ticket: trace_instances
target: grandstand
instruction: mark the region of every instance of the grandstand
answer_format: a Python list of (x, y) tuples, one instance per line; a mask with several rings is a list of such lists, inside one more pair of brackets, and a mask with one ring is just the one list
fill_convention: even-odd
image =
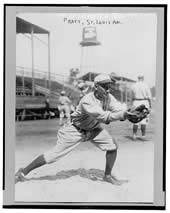
[[(45, 102), (47, 98), (49, 99), (50, 103), (50, 111), (54, 113), (56, 117), (57, 115), (58, 117), (58, 108), (57, 110), (58, 102), (58, 98), (60, 94), (60, 93), (63, 89), (65, 90), (67, 95), (69, 96), (73, 103), (73, 105), (76, 105), (79, 98), (79, 90), (74, 87), (66, 82), (63, 82), (55, 80), (55, 79), (59, 76), (54, 74), (52, 75), (56, 77), (52, 79), (54, 79), (51, 83), (51, 88), (50, 90), (44, 86), (49, 84), (48, 80), (44, 80), (44, 79), (39, 77), (34, 79), (35, 83), (35, 92), (33, 97), (32, 92), (32, 78), (28, 76), (24, 76), (16, 74), (16, 118), (17, 120), (34, 119), (41, 118), (45, 118), (46, 105)], [(38, 74), (40, 77), (39, 73)]]
[[(58, 108), (57, 110), (58, 103), (58, 99), (60, 92), (64, 89), (66, 93), (70, 98), (75, 105), (79, 96), (79, 91), (71, 85), (63, 81), (63, 75), (58, 75), (51, 73), (50, 68), (50, 32), (43, 28), (18, 17), (16, 17), (16, 34), (22, 34), (31, 41), (30, 46), (31, 44), (32, 55), (31, 53), (32, 61), (31, 68), (24, 67), (18, 66), (16, 68), (16, 120), (35, 119), (39, 118), (40, 119), (50, 117), (47, 113), (46, 103), (47, 97), (49, 100), (50, 108), (50, 112), (54, 112), (52, 114), (56, 116), (58, 115)], [(48, 47), (48, 71), (44, 71), (35, 69), (34, 62), (34, 39), (38, 39), (40, 42)], [(39, 35), (40, 34), (46, 34), (48, 39), (48, 43), (41, 41), (35, 34)], [(30, 36), (27, 35), (30, 34)]]

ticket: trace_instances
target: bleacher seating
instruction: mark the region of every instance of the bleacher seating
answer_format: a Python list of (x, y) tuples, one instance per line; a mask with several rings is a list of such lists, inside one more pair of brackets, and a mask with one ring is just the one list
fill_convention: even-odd
[[(77, 100), (79, 97), (79, 91), (71, 85), (67, 84), (62, 85), (64, 84), (55, 81), (51, 81), (51, 90), (49, 93), (49, 89), (44, 86), (49, 85), (49, 81), (46, 81), (45, 83), (44, 79), (40, 79), (36, 78), (34, 79), (35, 87), (35, 97), (32, 96), (32, 79), (29, 77), (24, 77), (24, 87), (23, 84), (23, 80), (21, 76), (16, 76), (16, 108), (20, 107), (22, 102), (22, 107), (25, 103), (25, 100), (27, 100), (27, 105), (28, 103), (37, 105), (39, 103), (44, 102), (44, 101), (47, 95), (49, 97), (51, 104), (56, 106), (60, 93), (63, 89), (65, 90), (67, 95), (72, 99), (73, 103), (73, 104), (77, 102)], [(25, 96), (30, 96), (26, 98), (25, 97)], [(35, 101), (36, 99), (36, 103)]]

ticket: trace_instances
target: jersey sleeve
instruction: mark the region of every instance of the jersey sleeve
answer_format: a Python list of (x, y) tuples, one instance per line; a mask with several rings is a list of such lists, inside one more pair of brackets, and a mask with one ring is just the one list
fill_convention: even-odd
[(109, 101), (108, 108), (112, 113), (113, 111), (113, 113), (127, 110), (127, 105), (125, 104), (120, 103), (114, 96), (110, 94), (109, 97)]
[(85, 100), (84, 102), (83, 100), (82, 106), (85, 112), (96, 119), (100, 122), (105, 123), (110, 123), (111, 121), (122, 120), (124, 117), (124, 113), (122, 111), (117, 112), (105, 111), (98, 105), (94, 102)]

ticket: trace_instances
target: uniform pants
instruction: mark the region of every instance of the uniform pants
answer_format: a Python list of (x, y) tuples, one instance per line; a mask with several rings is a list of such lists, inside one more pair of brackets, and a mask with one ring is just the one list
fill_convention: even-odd
[(52, 163), (68, 153), (76, 147), (82, 142), (89, 140), (90, 141), (99, 148), (104, 151), (113, 150), (117, 149), (116, 143), (114, 138), (104, 129), (100, 128), (101, 129), (96, 129), (87, 132), (88, 134), (86, 135), (82, 133), (75, 127), (71, 124), (68, 124), (68, 125), (61, 127), (58, 132), (56, 146), (50, 150), (44, 153), (44, 158), (47, 164), (48, 163)]

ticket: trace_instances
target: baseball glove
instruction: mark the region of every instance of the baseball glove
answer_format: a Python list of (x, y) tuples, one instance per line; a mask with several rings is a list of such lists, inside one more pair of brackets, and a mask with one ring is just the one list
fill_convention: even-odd
[(150, 112), (148, 108), (147, 109), (143, 103), (142, 105), (138, 106), (139, 107), (129, 109), (127, 112), (127, 118), (130, 122), (135, 123), (137, 123), (141, 121), (147, 117)]

